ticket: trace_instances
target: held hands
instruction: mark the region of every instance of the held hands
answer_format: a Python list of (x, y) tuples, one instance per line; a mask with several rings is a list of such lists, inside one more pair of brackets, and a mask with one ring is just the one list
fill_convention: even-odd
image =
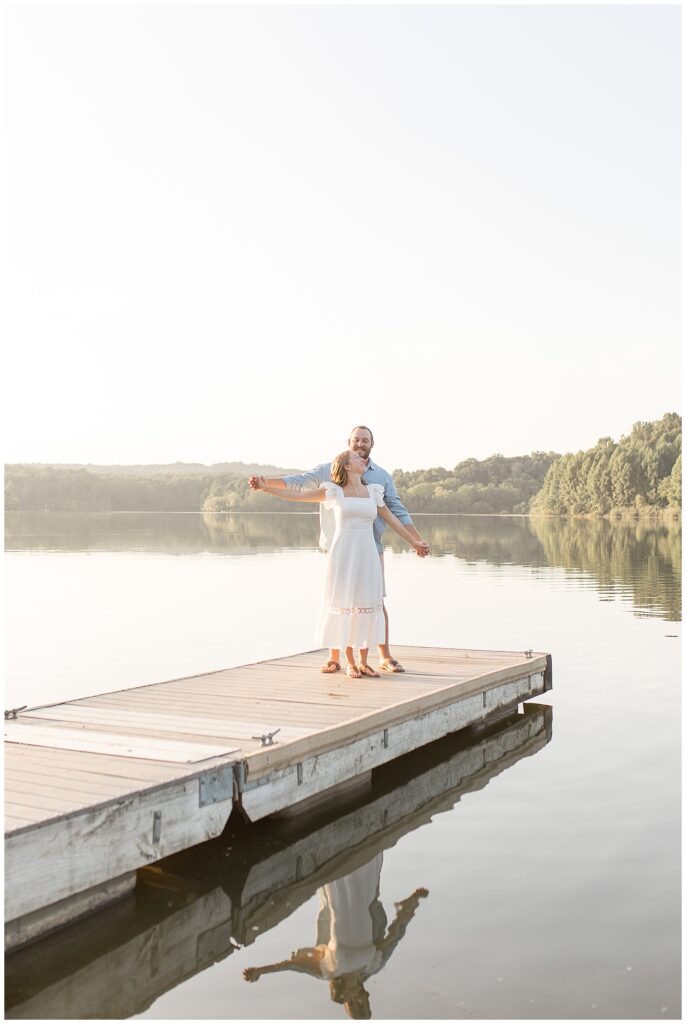
[(427, 542), (423, 541), (417, 541), (414, 545), (416, 553), (419, 557), (425, 557), (430, 554), (430, 546)]
[(263, 476), (251, 475), (248, 480), (249, 487), (253, 490), (260, 490), (264, 489), (265, 485), (265, 479)]

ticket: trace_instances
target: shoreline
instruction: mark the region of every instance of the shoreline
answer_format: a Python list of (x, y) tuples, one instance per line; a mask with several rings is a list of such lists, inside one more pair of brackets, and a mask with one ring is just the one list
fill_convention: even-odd
[[(614, 509), (606, 513), (591, 512), (574, 514), (570, 513), (533, 512), (525, 513), (503, 512), (486, 512), (478, 513), (438, 511), (417, 511), (407, 510), (412, 517), (436, 516), (474, 518), (495, 518), (601, 520), (624, 522), (653, 521), (665, 521), (680, 522), (682, 517), (682, 509), (673, 507), (636, 510), (632, 508)], [(223, 511), (187, 510), (154, 510), (138, 509), (116, 510), (62, 509), (41, 509), (11, 510), (5, 509), (3, 515), (83, 515), (98, 516), (141, 515), (160, 516), (164, 515), (211, 516), (215, 517), (226, 516), (319, 516), (318, 511), (237, 510)]]

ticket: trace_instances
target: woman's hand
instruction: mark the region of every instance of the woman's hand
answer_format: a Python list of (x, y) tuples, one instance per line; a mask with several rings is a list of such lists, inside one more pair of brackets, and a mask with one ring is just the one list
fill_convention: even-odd
[(419, 557), (426, 557), (430, 552), (430, 547), (426, 541), (420, 540), (422, 541), (414, 541), (413, 546), (416, 552)]
[(249, 478), (249, 486), (254, 490), (263, 490), (266, 485), (266, 481), (264, 476), (258, 476), (254, 475)]

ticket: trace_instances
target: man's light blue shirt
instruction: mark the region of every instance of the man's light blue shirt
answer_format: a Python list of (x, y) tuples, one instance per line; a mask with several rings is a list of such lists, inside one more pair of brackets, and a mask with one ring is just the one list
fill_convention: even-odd
[[(389, 510), (405, 525), (413, 525), (411, 517), (400, 500), (390, 473), (377, 465), (370, 459), (362, 478), (363, 483), (381, 484), (384, 488), (384, 501)], [(331, 463), (324, 463), (305, 473), (286, 476), (282, 478), (287, 487), (298, 489), (318, 489), (325, 482), (331, 482)], [(327, 551), (332, 540), (335, 527), (333, 513), (324, 507), (323, 502), (320, 506), (320, 547)], [(381, 517), (377, 515), (373, 527), (375, 542), (380, 553), (383, 549), (381, 537), (387, 525)]]

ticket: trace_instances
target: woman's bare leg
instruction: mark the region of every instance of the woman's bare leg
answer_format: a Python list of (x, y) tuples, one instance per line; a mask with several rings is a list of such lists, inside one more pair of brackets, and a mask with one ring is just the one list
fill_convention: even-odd
[(361, 674), (354, 660), (354, 653), (352, 647), (346, 647), (345, 651), (346, 663), (346, 670), (348, 675), (352, 678), (360, 678)]
[(326, 674), (330, 674), (339, 670), (340, 666), (340, 649), (330, 649), (329, 656), (329, 660), (323, 665), (321, 667), (320, 671)]

